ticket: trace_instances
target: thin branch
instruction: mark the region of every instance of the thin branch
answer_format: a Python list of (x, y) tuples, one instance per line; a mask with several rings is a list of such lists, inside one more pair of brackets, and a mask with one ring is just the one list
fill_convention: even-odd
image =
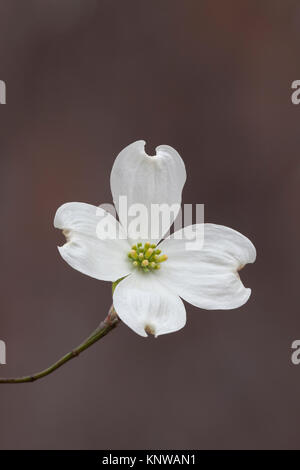
[(68, 353), (56, 362), (49, 367), (39, 372), (32, 375), (22, 377), (12, 378), (0, 378), (0, 383), (26, 383), (35, 381), (44, 377), (50, 374), (75, 357), (88, 348), (100, 339), (106, 335), (113, 329), (118, 325), (119, 319), (112, 305), (107, 316), (93, 332), (86, 340), (77, 347)]

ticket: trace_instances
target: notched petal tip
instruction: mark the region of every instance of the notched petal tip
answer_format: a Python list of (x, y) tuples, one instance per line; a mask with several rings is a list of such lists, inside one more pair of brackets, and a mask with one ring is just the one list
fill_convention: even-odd
[(240, 264), (234, 271), (234, 273), (240, 281), (240, 278), (241, 280), (239, 272), (245, 267), (245, 264)]
[(70, 230), (64, 229), (63, 231), (62, 229), (62, 233), (65, 237), (67, 243), (68, 242), (70, 241), (70, 237), (71, 233)]
[(138, 140), (130, 144), (126, 147), (123, 150), (135, 147), (136, 148), (141, 151), (141, 152), (146, 153), (145, 150), (146, 141), (141, 139), (142, 140)]
[(152, 335), (156, 338), (157, 336), (154, 326), (153, 326), (149, 324), (148, 324), (146, 325), (145, 326), (144, 330), (147, 334), (148, 335)]

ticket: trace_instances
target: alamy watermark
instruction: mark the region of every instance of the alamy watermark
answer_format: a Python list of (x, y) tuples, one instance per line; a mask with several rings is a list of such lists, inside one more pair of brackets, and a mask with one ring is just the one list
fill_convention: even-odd
[(170, 236), (170, 228), (173, 227), (173, 238), (179, 240), (185, 240), (185, 250), (201, 250), (204, 242), (204, 204), (184, 204), (182, 209), (181, 204), (152, 204), (146, 205), (139, 203), (128, 205), (127, 196), (120, 196), (117, 206), (118, 208), (118, 214), (121, 225), (116, 218), (116, 210), (113, 204), (103, 204), (98, 207), (95, 215), (99, 220), (96, 225), (96, 235), (101, 240), (128, 239), (145, 241), (154, 240), (158, 243), (162, 239)]
[(6, 83), (2, 80), (0, 80), (0, 104), (6, 104)]
[(2, 363), (2, 365), (6, 364), (6, 345), (4, 341), (2, 340), (0, 340), (0, 366)]
[(291, 362), (295, 365), (299, 365), (300, 363), (300, 340), (294, 340), (291, 346), (292, 349), (294, 350), (291, 355)]

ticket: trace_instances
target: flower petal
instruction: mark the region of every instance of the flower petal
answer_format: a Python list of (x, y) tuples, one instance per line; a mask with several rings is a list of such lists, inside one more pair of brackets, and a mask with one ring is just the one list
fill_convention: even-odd
[[(123, 226), (127, 228), (127, 233), (132, 240), (149, 240), (156, 244), (168, 230), (178, 214), (180, 208), (182, 191), (186, 178), (185, 165), (177, 151), (170, 146), (164, 145), (157, 147), (155, 156), (148, 156), (145, 152), (145, 142), (141, 140), (133, 143), (121, 151), (114, 162), (111, 174), (111, 189), (115, 206), (118, 212), (119, 218)], [(147, 217), (148, 223), (143, 223), (141, 228), (143, 232), (140, 237), (136, 235), (135, 224), (130, 222), (140, 214), (140, 208), (136, 205), (136, 213), (132, 205), (141, 204), (147, 209)], [(170, 217), (163, 218), (160, 224), (156, 217), (151, 217), (151, 204), (156, 205), (167, 204), (170, 208)], [(121, 206), (125, 195), (127, 199), (127, 210), (122, 211)]]
[(139, 273), (137, 272), (123, 279), (117, 286), (114, 292), (113, 301), (116, 312), (123, 322), (139, 335), (146, 337), (148, 332), (156, 336), (176, 331), (182, 328), (186, 322), (186, 313), (184, 305), (180, 298), (158, 282), (156, 277), (156, 273)]
[[(252, 289), (245, 288), (240, 279), (238, 272), (245, 264), (254, 262), (256, 257), (256, 250), (251, 241), (237, 231), (223, 226), (211, 224), (199, 224), (182, 229), (163, 241), (158, 247), (168, 256), (168, 260), (164, 263), (158, 275), (160, 280), (175, 293), (191, 304), (204, 309), (230, 309), (239, 307), (247, 301)], [(190, 243), (190, 235), (193, 230), (194, 240), (203, 234), (204, 228), (204, 241), (202, 249), (187, 249), (186, 242)]]
[[(113, 216), (102, 209), (98, 207), (88, 204), (76, 202), (64, 204), (57, 210), (54, 221), (54, 226), (63, 230), (67, 240), (66, 244), (58, 248), (61, 255), (66, 262), (75, 269), (87, 275), (100, 280), (114, 281), (130, 273), (132, 269), (127, 257), (129, 247), (126, 235), (119, 223)], [(108, 230), (110, 238), (106, 238), (99, 228), (104, 227), (103, 222)]]

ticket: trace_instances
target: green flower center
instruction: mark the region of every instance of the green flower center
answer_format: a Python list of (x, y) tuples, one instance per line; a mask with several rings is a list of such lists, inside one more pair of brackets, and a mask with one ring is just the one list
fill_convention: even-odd
[(161, 250), (157, 249), (155, 244), (150, 244), (150, 242), (146, 242), (145, 244), (139, 243), (131, 247), (131, 251), (128, 254), (128, 259), (132, 262), (133, 266), (145, 272), (147, 272), (160, 269), (160, 264), (167, 260), (167, 255), (161, 254)]

